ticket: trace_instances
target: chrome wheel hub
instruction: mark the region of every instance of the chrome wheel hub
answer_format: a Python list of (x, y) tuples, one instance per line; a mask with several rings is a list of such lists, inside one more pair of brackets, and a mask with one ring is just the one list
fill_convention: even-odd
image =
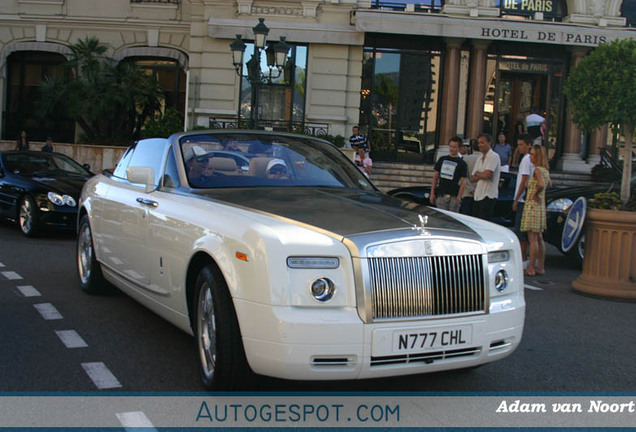
[(91, 273), (91, 269), (93, 254), (91, 230), (89, 226), (85, 224), (81, 227), (78, 238), (78, 254), (77, 252), (78, 262), (79, 276), (83, 284), (88, 283)]
[(206, 282), (201, 287), (199, 296), (198, 319), (198, 340), (199, 354), (203, 372), (209, 380), (214, 375), (216, 364), (216, 321), (214, 311), (214, 302), (209, 284)]
[(26, 199), (22, 202), (20, 209), (19, 220), (20, 227), (23, 232), (28, 232), (31, 230), (33, 221), (33, 209), (30, 201)]

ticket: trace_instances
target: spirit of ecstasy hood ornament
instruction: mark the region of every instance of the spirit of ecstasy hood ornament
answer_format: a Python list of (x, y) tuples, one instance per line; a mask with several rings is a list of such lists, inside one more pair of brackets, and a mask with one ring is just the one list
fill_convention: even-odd
[(413, 226), (413, 230), (419, 231), (421, 236), (422, 235), (429, 235), (431, 234), (427, 232), (426, 227), (426, 226), (428, 222), (428, 216), (424, 216), (420, 214), (419, 213), (418, 217), (420, 224), (420, 226), (415, 225)]

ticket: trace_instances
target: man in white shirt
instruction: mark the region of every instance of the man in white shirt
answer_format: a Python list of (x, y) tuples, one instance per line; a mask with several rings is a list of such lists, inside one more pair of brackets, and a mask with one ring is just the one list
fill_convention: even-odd
[(531, 135), (527, 134), (523, 134), (518, 137), (517, 149), (521, 155), (521, 159), (517, 176), (515, 194), (512, 209), (516, 212), (515, 219), (515, 226), (514, 230), (520, 241), (522, 257), (525, 261), (528, 244), (527, 232), (520, 232), (520, 225), (524, 207), (526, 190), (530, 179), (534, 172), (534, 166), (530, 160), (529, 152), (533, 139)]
[(489, 134), (483, 133), (478, 136), (479, 148), (483, 156), (476, 161), (471, 177), (471, 181), (475, 184), (473, 216), (490, 221), (494, 213), (495, 204), (498, 197), (498, 190), (500, 175), (500, 157), (491, 149), (492, 145), (492, 138)]

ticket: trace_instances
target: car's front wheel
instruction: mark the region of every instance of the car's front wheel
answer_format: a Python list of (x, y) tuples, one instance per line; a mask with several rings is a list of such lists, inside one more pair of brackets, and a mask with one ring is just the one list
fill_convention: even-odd
[(102, 294), (111, 291), (111, 287), (104, 278), (102, 273), (101, 266), (97, 260), (95, 255), (91, 229), (88, 216), (84, 215), (80, 221), (77, 240), (77, 266), (80, 286), (83, 291), (89, 294)]
[(34, 237), (40, 232), (39, 219), (39, 210), (33, 198), (27, 195), (22, 198), (19, 210), (18, 220), (20, 228), (23, 234), (28, 237)]
[(248, 389), (251, 385), (252, 372), (246, 360), (237, 318), (227, 286), (220, 272), (213, 265), (208, 265), (200, 271), (195, 285), (194, 308), (194, 320), (193, 325), (195, 333), (200, 373), (204, 386), (211, 390), (241, 390)]

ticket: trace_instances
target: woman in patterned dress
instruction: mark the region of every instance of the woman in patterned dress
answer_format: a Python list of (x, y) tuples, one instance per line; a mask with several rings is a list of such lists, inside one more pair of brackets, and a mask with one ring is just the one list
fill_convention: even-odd
[(545, 275), (545, 244), (543, 240), (542, 233), (547, 228), (546, 216), (545, 193), (550, 184), (550, 178), (548, 168), (548, 163), (544, 147), (540, 145), (533, 145), (530, 151), (530, 160), (535, 166), (535, 170), (528, 184), (524, 209), (520, 226), (520, 230), (527, 232), (530, 252), (528, 267), (524, 272), (525, 276)]

